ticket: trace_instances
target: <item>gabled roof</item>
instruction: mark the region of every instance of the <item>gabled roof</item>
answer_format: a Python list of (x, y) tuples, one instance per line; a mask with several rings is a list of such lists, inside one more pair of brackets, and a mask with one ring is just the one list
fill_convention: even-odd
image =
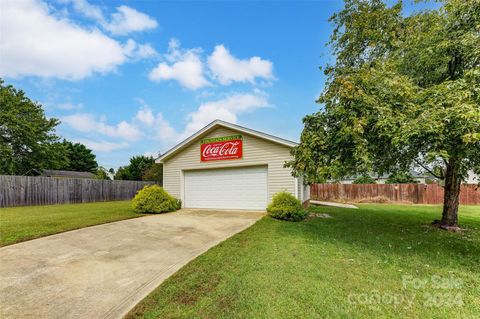
[(211, 130), (218, 127), (225, 127), (234, 130), (257, 137), (275, 143), (289, 147), (294, 147), (298, 145), (297, 143), (289, 140), (274, 136), (269, 134), (254, 130), (238, 125), (223, 121), (217, 119), (206, 126), (183, 141), (176, 145), (156, 159), (156, 162), (162, 162), (184, 148), (189, 145), (198, 138), (206, 133)]
[[(421, 178), (432, 177), (427, 173), (422, 173), (415, 170), (409, 170), (408, 174), (409, 173), (413, 178)], [(374, 179), (387, 179), (390, 177), (391, 173), (384, 173), (383, 175), (369, 174), (367, 175)], [(348, 176), (341, 180), (354, 180), (362, 176), (360, 175), (355, 175), (353, 176)]]
[(61, 170), (43, 170), (42, 175), (40, 176), (53, 177), (63, 177), (68, 178), (66, 177), (77, 178), (93, 178), (97, 177), (93, 173), (89, 172), (71, 171)]

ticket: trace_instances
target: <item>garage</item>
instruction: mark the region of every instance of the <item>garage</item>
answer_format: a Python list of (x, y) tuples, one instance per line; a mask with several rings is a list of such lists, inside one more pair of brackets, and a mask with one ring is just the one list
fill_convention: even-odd
[(219, 169), (200, 170), (186, 171), (184, 176), (185, 190), (185, 198), (184, 207), (189, 208), (208, 208), (231, 209), (262, 209), (266, 208), (268, 195), (267, 188), (267, 166), (257, 166), (255, 167), (250, 167)]
[(290, 168), (285, 167), (285, 163), (292, 159), (291, 150), (297, 143), (266, 133), (223, 121), (217, 119), (161, 155), (155, 162), (163, 164), (163, 187), (168, 193), (182, 201), (182, 207), (187, 208), (264, 210), (275, 194), (282, 191), (286, 191), (291, 193), (302, 201), (308, 199), (309, 191), (300, 178), (292, 176)]

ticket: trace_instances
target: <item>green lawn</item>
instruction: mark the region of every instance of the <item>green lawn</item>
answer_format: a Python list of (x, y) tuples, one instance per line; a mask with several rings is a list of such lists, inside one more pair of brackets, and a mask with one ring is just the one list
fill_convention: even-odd
[(142, 216), (134, 212), (131, 207), (130, 201), (116, 201), (110, 202), (75, 204), (19, 207), (7, 208), (0, 208), (0, 245), (2, 246), (57, 233), (93, 225)]
[(361, 205), (359, 210), (328, 208), (316, 208), (320, 212), (332, 215), (331, 219), (318, 218), (298, 223), (284, 222), (265, 217), (250, 228), (225, 241), (194, 260), (167, 280), (132, 310), (126, 318), (477, 318), (480, 311), (480, 207), (461, 207), (460, 223), (469, 230), (464, 233), (451, 233), (429, 227), (429, 223), (440, 216), (440, 206)]

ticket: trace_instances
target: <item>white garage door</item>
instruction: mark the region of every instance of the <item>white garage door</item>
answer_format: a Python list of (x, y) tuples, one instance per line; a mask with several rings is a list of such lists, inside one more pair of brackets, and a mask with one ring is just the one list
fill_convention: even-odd
[(184, 184), (185, 190), (184, 195), (185, 207), (190, 208), (210, 208), (233, 209), (265, 209), (267, 205), (267, 166), (260, 167), (250, 167), (226, 169), (215, 169), (192, 171), (186, 171), (184, 177)]

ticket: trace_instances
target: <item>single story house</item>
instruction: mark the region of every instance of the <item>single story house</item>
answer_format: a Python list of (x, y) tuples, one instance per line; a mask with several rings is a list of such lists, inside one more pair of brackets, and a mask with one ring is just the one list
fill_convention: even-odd
[(478, 175), (473, 172), (475, 171), (469, 171), (468, 173), (468, 177), (466, 183), (469, 184), (478, 184), (480, 183), (480, 179)]
[(297, 143), (275, 136), (220, 120), (216, 120), (157, 158), (155, 162), (163, 164), (163, 187), (170, 194), (182, 200), (182, 206), (186, 208), (250, 209), (254, 210), (265, 209), (275, 193), (287, 190), (303, 202), (309, 198), (309, 187), (304, 185), (301, 178), (293, 177), (290, 168), (284, 168), (284, 163), (292, 158), (290, 152)]
[(43, 170), (40, 176), (46, 177), (65, 178), (78, 178), (95, 179), (96, 175), (90, 172), (69, 171), (65, 170)]
[[(410, 174), (417, 182), (421, 184), (427, 184), (427, 181), (439, 183), (443, 185), (442, 181), (440, 181), (435, 177), (427, 173), (420, 173), (414, 170), (410, 170)], [(480, 180), (478, 176), (472, 171), (468, 171), (468, 175), (464, 183), (467, 184), (479, 184)], [(385, 184), (391, 174), (385, 174), (381, 176), (372, 175), (371, 177), (375, 179), (378, 184)], [(353, 183), (357, 177), (348, 177), (338, 182), (341, 184), (353, 184)]]
[[(433, 178), (429, 175), (425, 173), (420, 173), (414, 170), (410, 170), (409, 174), (413, 177), (416, 182), (422, 184), (426, 184), (426, 180), (428, 179), (432, 179)], [(371, 175), (371, 177), (375, 180), (377, 184), (385, 184), (386, 182), (389, 178), (390, 174), (385, 174), (380, 176), (376, 175)], [(340, 184), (352, 184), (356, 180), (358, 176), (351, 176), (339, 181)]]

